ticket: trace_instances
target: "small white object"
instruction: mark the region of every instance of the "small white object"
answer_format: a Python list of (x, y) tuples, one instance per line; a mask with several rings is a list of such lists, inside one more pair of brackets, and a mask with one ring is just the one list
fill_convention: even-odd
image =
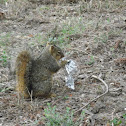
[(70, 60), (69, 59), (68, 64), (65, 65), (66, 73), (67, 71), (67, 76), (65, 77), (66, 85), (67, 86), (72, 89), (74, 90), (75, 89), (74, 82), (74, 78), (73, 77), (77, 71), (77, 67), (76, 63), (72, 60)]

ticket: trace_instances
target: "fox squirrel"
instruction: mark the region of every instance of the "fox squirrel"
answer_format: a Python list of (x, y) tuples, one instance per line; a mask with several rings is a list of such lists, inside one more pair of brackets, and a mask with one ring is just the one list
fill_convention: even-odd
[(22, 51), (18, 56), (16, 60), (16, 77), (17, 81), (16, 90), (20, 93), (18, 94), (22, 96), (25, 98), (29, 98), (32, 91), (32, 96), (35, 97), (45, 97), (49, 95), (52, 87), (52, 75), (55, 73), (62, 67), (67, 63), (67, 61), (63, 61), (60, 63), (58, 62), (64, 55), (61, 49), (55, 45), (50, 45), (48, 44), (42, 52), (38, 58), (34, 59), (31, 56), (28, 51)]

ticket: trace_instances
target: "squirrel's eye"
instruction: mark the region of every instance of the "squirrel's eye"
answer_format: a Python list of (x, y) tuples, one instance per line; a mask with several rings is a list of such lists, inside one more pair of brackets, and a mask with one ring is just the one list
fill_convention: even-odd
[(60, 51), (58, 51), (58, 55), (60, 55)]

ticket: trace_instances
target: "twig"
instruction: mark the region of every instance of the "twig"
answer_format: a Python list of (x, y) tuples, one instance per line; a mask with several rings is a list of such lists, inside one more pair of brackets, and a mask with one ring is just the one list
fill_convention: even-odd
[(28, 87), (26, 88), (29, 95), (30, 96), (31, 104), (33, 104), (32, 100), (33, 101), (32, 99), (33, 95), (33, 91), (32, 89), (30, 94), (30, 90), (29, 92)]
[[(115, 108), (112, 113), (112, 121), (114, 119)], [(114, 126), (113, 122), (112, 122), (112, 126)]]
[(124, 58), (120, 58), (115, 60), (116, 63), (125, 64), (126, 62), (126, 57)]
[(0, 83), (2, 82), (5, 82), (9, 80), (8, 77), (4, 74), (1, 76), (5, 78), (3, 79), (2, 80), (1, 78)]
[(33, 92), (32, 90), (30, 96), (31, 100), (31, 104), (33, 104), (32, 100), (33, 101), (32, 99), (33, 93)]
[(102, 94), (93, 99), (85, 105), (83, 106), (78, 110), (74, 112), (74, 114), (80, 111), (90, 104), (91, 103), (96, 100), (100, 98), (106, 94), (107, 94), (109, 90), (108, 87), (109, 86), (105, 83), (106, 82), (101, 79), (101, 78), (94, 75), (92, 75), (92, 77), (99, 80), (105, 85), (106, 89), (106, 91)]
[(63, 97), (64, 98), (59, 98), (59, 99), (52, 103), (52, 107), (53, 106), (58, 102), (63, 99), (65, 98)]
[(118, 40), (115, 45), (114, 48), (117, 49), (122, 41), (123, 40)]
[(88, 55), (88, 53), (87, 52), (80, 49), (74, 48), (73, 47), (69, 48), (69, 49), (73, 50), (84, 53), (84, 55)]

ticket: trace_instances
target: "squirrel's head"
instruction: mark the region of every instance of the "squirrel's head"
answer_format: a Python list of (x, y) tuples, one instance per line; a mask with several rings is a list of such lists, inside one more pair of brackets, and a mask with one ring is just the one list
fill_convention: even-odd
[(52, 56), (57, 60), (60, 60), (63, 56), (64, 58), (64, 55), (61, 49), (57, 46), (52, 44), (48, 44), (47, 46), (49, 46), (49, 50)]

